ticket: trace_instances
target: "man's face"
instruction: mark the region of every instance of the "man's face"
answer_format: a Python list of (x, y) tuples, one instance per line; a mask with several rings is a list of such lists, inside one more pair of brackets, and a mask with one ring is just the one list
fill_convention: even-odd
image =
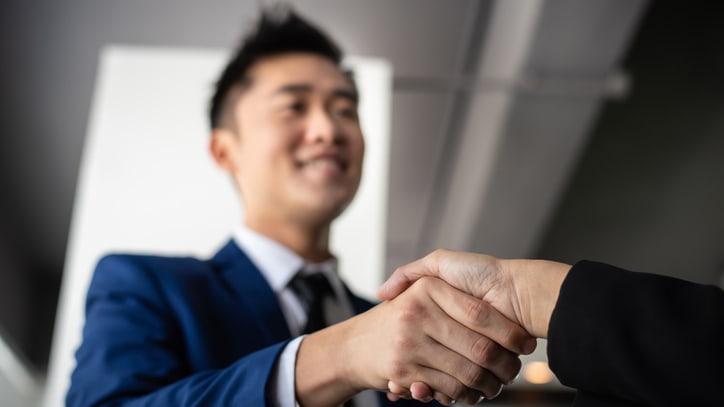
[(233, 173), (244, 200), (247, 216), (260, 216), (264, 219), (278, 219), (318, 226), (332, 221), (352, 200), (360, 181), (364, 149), (364, 144), (357, 114), (356, 92), (348, 79), (332, 61), (312, 54), (296, 53), (265, 58), (250, 68), (251, 86), (240, 95), (234, 113), (236, 138)]

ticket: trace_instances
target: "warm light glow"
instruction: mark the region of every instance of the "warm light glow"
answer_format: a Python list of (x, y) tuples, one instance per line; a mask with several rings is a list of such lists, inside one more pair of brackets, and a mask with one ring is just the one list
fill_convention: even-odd
[(530, 362), (524, 367), (523, 376), (528, 382), (535, 384), (545, 384), (550, 382), (553, 380), (554, 376), (552, 372), (549, 368), (546, 362), (534, 361)]

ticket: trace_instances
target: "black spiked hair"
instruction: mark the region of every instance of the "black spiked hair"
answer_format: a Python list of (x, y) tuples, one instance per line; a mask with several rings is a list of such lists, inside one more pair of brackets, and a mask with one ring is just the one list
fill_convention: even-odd
[(212, 129), (222, 127), (226, 124), (224, 118), (235, 99), (232, 90), (238, 86), (243, 89), (250, 84), (250, 80), (247, 76), (248, 70), (253, 64), (266, 57), (293, 52), (303, 52), (312, 53), (327, 58), (340, 66), (343, 53), (336, 43), (320, 29), (301, 17), (288, 7), (277, 7), (270, 9), (264, 10), (255, 28), (244, 37), (238, 49), (230, 60), (216, 83), (215, 91), (211, 100), (210, 113), (210, 123)]

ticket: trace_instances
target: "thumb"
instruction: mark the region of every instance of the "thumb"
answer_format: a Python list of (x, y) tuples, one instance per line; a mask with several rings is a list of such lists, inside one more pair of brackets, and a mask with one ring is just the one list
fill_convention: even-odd
[(438, 277), (438, 273), (432, 270), (426, 263), (426, 258), (423, 258), (398, 268), (393, 273), (377, 290), (376, 295), (380, 300), (391, 300), (411, 286), (418, 279), (425, 276), (433, 276)]
[(378, 289), (376, 293), (377, 298), (383, 301), (392, 299), (407, 289), (414, 281), (408, 277), (398, 268)]

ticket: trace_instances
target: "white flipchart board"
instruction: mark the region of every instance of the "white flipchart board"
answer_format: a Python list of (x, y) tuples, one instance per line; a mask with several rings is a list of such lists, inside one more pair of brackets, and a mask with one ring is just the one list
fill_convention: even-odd
[[(74, 365), (74, 352), (80, 343), (84, 314), (85, 295), (95, 263), (102, 254), (112, 251), (184, 254), (208, 257), (225, 241), (240, 222), (243, 209), (229, 178), (215, 167), (207, 151), (208, 133), (206, 114), (213, 83), (227, 59), (227, 53), (219, 50), (110, 46), (102, 51), (77, 189), (43, 406), (62, 406)], [(332, 247), (340, 259), (340, 273), (357, 293), (371, 298), (384, 273), (392, 69), (383, 59), (348, 58), (346, 65), (355, 71), (361, 96), (360, 113), (367, 144), (363, 180), (356, 199), (333, 227)]]

